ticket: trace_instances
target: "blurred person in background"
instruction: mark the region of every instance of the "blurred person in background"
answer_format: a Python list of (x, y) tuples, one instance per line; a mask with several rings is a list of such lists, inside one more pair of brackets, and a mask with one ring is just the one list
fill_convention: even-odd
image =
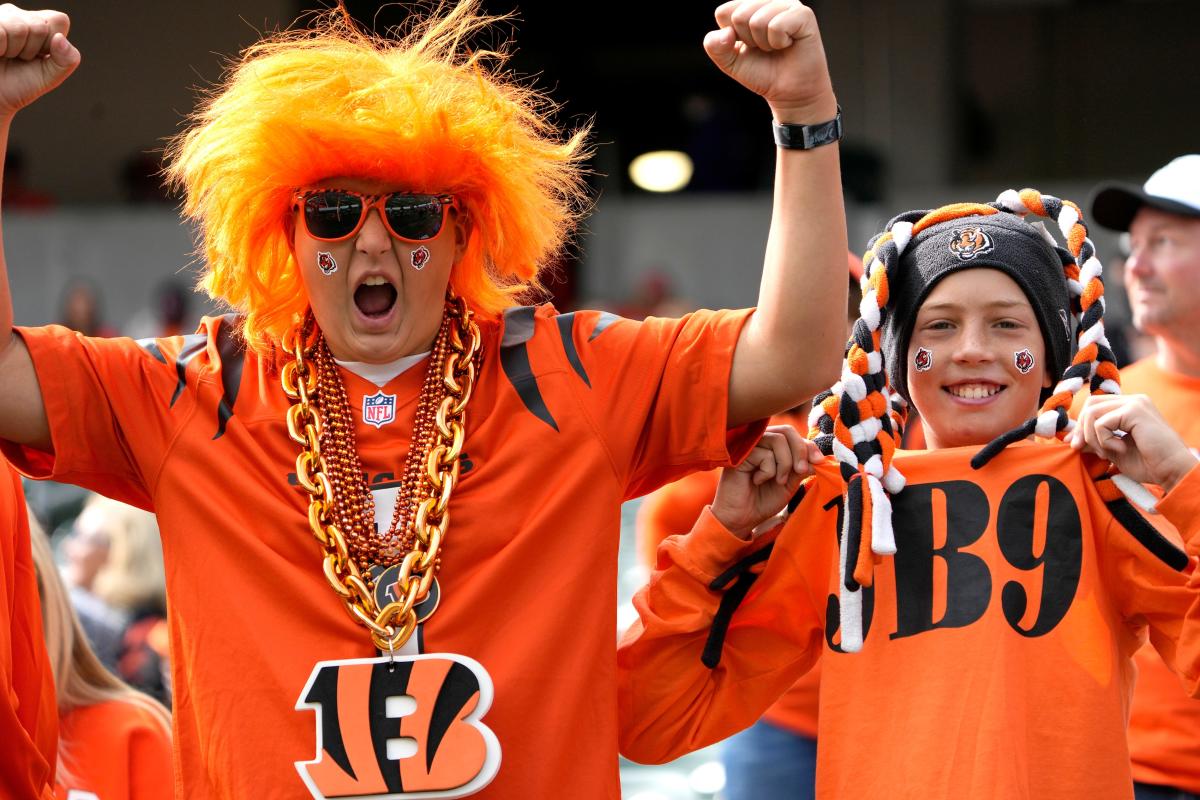
[(63, 291), (60, 305), (59, 324), (88, 336), (114, 336), (118, 332), (103, 321), (103, 306), (99, 289), (95, 283), (87, 278), (77, 277), (69, 281)]
[[(1200, 154), (1179, 156), (1153, 174), (1144, 185), (1107, 184), (1093, 198), (1091, 213), (1095, 222), (1114, 231), (1127, 232), (1129, 252), (1123, 270), (1135, 327), (1153, 339), (1156, 352), (1120, 370), (1125, 393), (1149, 395), (1167, 421), (1194, 451), (1200, 446), (1200, 202)], [(1134, 657), (1139, 672), (1130, 713), (1129, 744), (1137, 800), (1197, 800), (1200, 796), (1200, 703), (1186, 696), (1181, 681), (1165, 664), (1149, 642)]]
[(170, 713), (158, 702), (130, 687), (104, 668), (90, 648), (53, 559), (49, 542), (34, 522), (32, 534), (32, 547), (42, 604), (46, 646), (54, 673), (59, 721), (57, 796), (60, 800), (95, 797), (101, 800), (167, 800), (174, 797), (171, 761)]
[(136, 339), (169, 337), (184, 335), (194, 331), (196, 321), (190, 317), (191, 292), (185, 284), (175, 279), (169, 279), (158, 284), (155, 288), (151, 307), (144, 308), (131, 318), (127, 327), (126, 335)]
[(94, 593), (96, 577), (109, 558), (111, 543), (108, 529), (102, 511), (94, 509), (91, 513), (81, 510), (61, 542), (62, 576), (69, 590), (72, 603), (94, 652), (107, 669), (116, 671), (126, 624), (125, 616)]
[(22, 496), (20, 479), (0, 456), (0, 797), (16, 800), (47, 800), (53, 796), (58, 724), (54, 692), (54, 680), (43, 634), (37, 580), (30, 544), (30, 520)]
[(164, 703), (170, 702), (166, 675), (169, 666), (165, 579), (161, 542), (155, 514), (94, 494), (86, 503), (76, 527), (77, 533), (103, 538), (105, 558), (97, 565), (90, 584), (92, 594), (107, 608), (120, 615), (121, 625), (115, 673), (124, 681)]

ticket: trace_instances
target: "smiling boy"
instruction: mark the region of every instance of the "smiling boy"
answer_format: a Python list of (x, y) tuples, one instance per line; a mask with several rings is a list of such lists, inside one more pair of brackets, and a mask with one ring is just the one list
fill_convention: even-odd
[[(1161, 516), (1178, 526), (1193, 555), (1199, 545), (1200, 470), (1184, 444), (1143, 397), (1120, 397), (1103, 331), (1099, 268), (1074, 206), (1027, 190), (989, 205), (962, 205), (900, 215), (871, 246), (864, 301), (840, 383), (815, 401), (811, 442), (771, 431), (740, 468), (726, 470), (713, 505), (689, 535), (664, 542), (655, 576), (636, 600), (641, 619), (621, 644), (622, 750), (633, 759), (658, 761), (708, 743), (748, 724), (820, 655), (822, 666), (817, 791), (824, 798), (1130, 798), (1132, 789), (1124, 731), (1135, 672), (1130, 658), (1146, 634), (1194, 692), (1200, 691), (1200, 651), (1195, 636), (1200, 600), (1192, 558), (1179, 549), (1170, 524), (1160, 533), (1124, 499), (1102, 461), (1078, 450), (1100, 452), (1129, 479), (1162, 485)], [(904, 415), (893, 391), (920, 409), (930, 450), (919, 453), (894, 453)], [(1069, 248), (1058, 248), (1021, 217), (1044, 212), (1063, 227)], [(813, 473), (784, 524), (754, 537), (753, 530), (783, 506), (807, 473)], [(1074, 429), (1064, 411), (1085, 381), (1094, 393)], [(1025, 439), (1060, 431), (1073, 444)], [(1072, 355), (1070, 318), (1079, 319), (1079, 350)]]

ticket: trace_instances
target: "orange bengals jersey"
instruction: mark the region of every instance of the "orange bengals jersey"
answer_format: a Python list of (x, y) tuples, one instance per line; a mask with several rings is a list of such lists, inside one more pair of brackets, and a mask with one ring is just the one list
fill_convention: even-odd
[[(641, 623), (630, 630), (619, 649), (623, 750), (639, 760), (664, 760), (722, 737), (748, 723), (816, 659), (822, 658), (817, 793), (822, 798), (1132, 798), (1125, 728), (1134, 674), (1131, 657), (1146, 635), (1179, 670), (1193, 692), (1200, 692), (1200, 590), (1190, 557), (1119, 501), (1110, 481), (1092, 481), (1085, 460), (1065, 445), (1026, 442), (1011, 446), (980, 472), (969, 468), (976, 447), (899, 454), (895, 461), (909, 483), (893, 500), (897, 554), (878, 563), (863, 599), (864, 649), (854, 654), (840, 652), (837, 541), (843, 486), (835, 464), (823, 464), (787, 523), (753, 544), (734, 538), (707, 513), (691, 534), (664, 542), (659, 570), (637, 600)], [(700, 662), (720, 597), (707, 586), (732, 564), (771, 543), (770, 559), (728, 625), (719, 661), (711, 671)], [(1200, 467), (1159, 504), (1165, 518), (1179, 524), (1193, 552), (1200, 543)]]
[[(637, 541), (639, 557), (643, 564), (654, 567), (658, 546), (669, 536), (683, 534), (690, 530), (715, 495), (721, 471), (717, 469), (692, 474), (659, 489), (645, 498), (637, 512)], [(816, 738), (817, 732), (820, 667), (819, 661), (763, 713), (763, 718), (780, 727), (810, 738)], [(772, 424), (791, 424), (801, 426), (803, 421), (781, 416), (771, 420)]]
[[(482, 690), (469, 697), (454, 694), (470, 684), (447, 675), (443, 693), (421, 669), (425, 691), (393, 751), (385, 726), (362, 748), (370, 682), (354, 664), (318, 672), (316, 663), (376, 656), (366, 630), (351, 619), (323, 576), (321, 550), (307, 529), (307, 499), (292, 475), (299, 450), (287, 435), (277, 362), (241, 350), (228, 318), (207, 319), (198, 335), (140, 342), (84, 338), (58, 327), (19, 330), (34, 359), (51, 426), (54, 455), (4, 444), (26, 473), (77, 483), (157, 512), (162, 533), (171, 624), (177, 794), (189, 798), (294, 798), (306, 794), (301, 775), (325, 777), (322, 790), (364, 774), (361, 795), (401, 789), (406, 774), (422, 789), (439, 769), (438, 746), (451, 733), (476, 742), (452, 715), (449, 728), (417, 724), (440, 698), (460, 709), (482, 705)], [(519, 307), (483, 328), (483, 363), (467, 413), (465, 450), (441, 558), (439, 608), (410, 641), (410, 652), (459, 654), (483, 665), (495, 694), (481, 722), (497, 736), (503, 761), (482, 797), (618, 797), (615, 685), (616, 573), (620, 503), (693, 470), (713, 467), (748, 452), (761, 428), (725, 431), (729, 373), (740, 328), (750, 312), (700, 312), (684, 318), (633, 322), (595, 311), (558, 315), (550, 307)], [(379, 386), (347, 371), (343, 376), (355, 421), (359, 455), (374, 495), (377, 524), (389, 524), (427, 361)], [(428, 759), (404, 756), (402, 740), (413, 740)], [(447, 751), (446, 761), (461, 766), (463, 751)]]
[(169, 733), (149, 711), (135, 704), (122, 701), (109, 701), (70, 710), (61, 720), (63, 764), (56, 791), (57, 800), (168, 800), (175, 796), (172, 772), (172, 748)]
[(0, 457), (0, 797), (22, 800), (52, 796), (52, 789), (58, 727), (53, 675), (46, 654), (36, 574), (31, 553), (30, 532), (20, 480), (4, 459)]
[[(1177, 787), (1200, 795), (1200, 704), (1185, 694), (1178, 679), (1147, 644), (1135, 656), (1138, 674), (1130, 717), (1129, 736), (1133, 776), (1138, 781)], [(1191, 448), (1200, 448), (1200, 379), (1165, 372), (1158, 367), (1153, 356), (1126, 367), (1121, 373), (1123, 392), (1149, 395), (1167, 420)]]

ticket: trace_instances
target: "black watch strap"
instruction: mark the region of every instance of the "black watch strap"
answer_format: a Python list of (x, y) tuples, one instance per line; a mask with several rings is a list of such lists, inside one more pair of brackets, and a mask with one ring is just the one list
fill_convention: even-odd
[(839, 103), (835, 118), (828, 122), (806, 125), (772, 122), (776, 146), (783, 148), (807, 150), (842, 140), (843, 133), (841, 108)]

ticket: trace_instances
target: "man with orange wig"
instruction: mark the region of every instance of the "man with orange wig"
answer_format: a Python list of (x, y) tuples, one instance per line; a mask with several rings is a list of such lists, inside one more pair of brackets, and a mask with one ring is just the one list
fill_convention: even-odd
[[(82, 337), (56, 327), (19, 329), (0, 348), (0, 434), (6, 452), (26, 474), (73, 482), (157, 512), (164, 543), (173, 658), (177, 794), (190, 798), (444, 796), (608, 798), (617, 796), (614, 592), (619, 504), (685, 473), (738, 460), (754, 443), (762, 417), (797, 404), (832, 378), (843, 328), (845, 230), (836, 161), (840, 121), (814, 16), (796, 0), (740, 0), (720, 6), (704, 48), (722, 70), (766, 99), (772, 111), (778, 154), (776, 198), (758, 309), (635, 322), (604, 314), (519, 305), (581, 214), (585, 130), (564, 137), (548, 122), (546, 99), (503, 75), (497, 54), (466, 52), (465, 41), (490, 23), (469, 0), (414, 24), (396, 41), (368, 36), (334, 12), (311, 30), (274, 36), (249, 48), (169, 150), (169, 170), (203, 236), (204, 288), (235, 313), (205, 320), (196, 335), (135, 342)], [(64, 14), (0, 8), (0, 124), (66, 78), (79, 62)], [(0, 281), (0, 331), (11, 328), (11, 299)]]

